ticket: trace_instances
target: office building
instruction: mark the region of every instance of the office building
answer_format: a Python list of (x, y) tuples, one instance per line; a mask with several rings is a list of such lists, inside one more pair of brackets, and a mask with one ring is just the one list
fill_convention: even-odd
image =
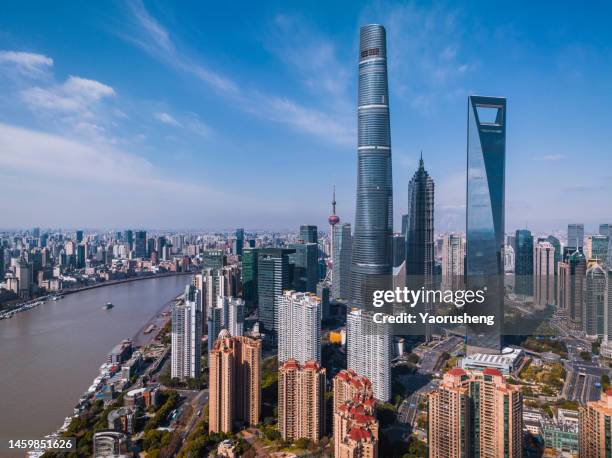
[(332, 233), (332, 283), (331, 296), (333, 300), (342, 300), (347, 301), (350, 296), (350, 275), (352, 251), (352, 244), (351, 225), (347, 223), (333, 226)]
[(289, 255), (296, 251), (292, 249), (274, 248), (259, 249), (258, 256), (258, 268), (258, 296), (259, 318), (265, 330), (275, 335), (278, 330), (278, 301), (285, 289), (290, 289), (292, 281), (289, 263)]
[(242, 256), (244, 247), (244, 229), (240, 228), (236, 230), (235, 234), (236, 240), (235, 238), (234, 254), (239, 255), (237, 256)]
[(303, 242), (305, 243), (293, 244), (289, 247), (295, 251), (289, 255), (289, 261), (293, 266), (293, 288), (298, 291), (316, 293), (316, 285), (319, 280), (319, 267), (318, 256), (319, 248), (317, 243), (313, 243)]
[(146, 231), (136, 231), (135, 233), (134, 244), (133, 249), (135, 258), (143, 259), (147, 257), (147, 244)]
[(242, 277), (243, 297), (247, 306), (256, 306), (258, 302), (258, 291), (257, 287), (258, 269), (258, 249), (249, 247), (243, 249), (242, 262)]
[(612, 390), (610, 389), (602, 393), (598, 401), (588, 401), (586, 406), (579, 408), (579, 452), (578, 456), (581, 458), (598, 458), (610, 456), (612, 445)]
[(467, 352), (499, 352), (501, 348), (501, 327), (503, 316), (504, 284), (504, 258), (505, 200), (506, 98), (471, 96), (468, 99), (467, 186), (466, 219), (466, 283), (468, 289), (482, 290), (486, 288), (485, 301), (479, 305), (472, 304), (466, 311), (472, 315), (494, 315), (495, 326), (485, 326), (473, 325), (468, 327), (467, 338)]
[(443, 236), (442, 253), (442, 290), (452, 290), (463, 289), (464, 271), (465, 256), (464, 241), (461, 235), (452, 233)]
[(549, 241), (539, 241), (535, 247), (534, 260), (534, 304), (543, 307), (555, 304), (555, 248)]
[(392, 285), (392, 253), (391, 244), (393, 225), (392, 171), (387, 72), (386, 33), (384, 26), (372, 24), (360, 28), (358, 102), (358, 165), (355, 225), (353, 243), (351, 278), (351, 304), (357, 307), (365, 306), (371, 301), (372, 291), (390, 289)]
[(523, 426), (522, 395), (518, 386), (506, 383), (501, 373), (494, 369), (485, 369), (481, 371), (468, 371), (455, 367), (445, 374), (442, 382), (439, 387), (428, 394), (429, 401), (428, 406), (428, 432), (429, 458), (492, 457), (514, 457), (518, 458), (522, 456), (522, 433)]
[(567, 273), (565, 280), (565, 291), (569, 321), (572, 330), (580, 332), (584, 331), (584, 323), (583, 319), (584, 311), (584, 285), (587, 268), (586, 258), (581, 251), (576, 250), (567, 258)]
[(280, 365), (278, 377), (278, 428), (283, 440), (293, 441), (305, 437), (316, 444), (324, 434), (325, 426), (325, 398), (326, 370), (317, 362), (311, 361), (301, 364), (294, 359), (289, 359)]
[(321, 344), (320, 340), (321, 324), (321, 300), (314, 294), (285, 290), (278, 300), (278, 360), (279, 364), (292, 359), (302, 365), (309, 361), (321, 362)]
[(515, 294), (523, 296), (533, 296), (534, 272), (534, 238), (529, 230), (524, 229), (516, 231), (515, 242)]
[(379, 401), (386, 402), (391, 398), (391, 361), (392, 341), (390, 325), (374, 323), (372, 312), (357, 309), (353, 309), (347, 315), (346, 333), (347, 337), (347, 368), (357, 373), (368, 378), (373, 384), (374, 397)]
[(128, 436), (124, 433), (113, 431), (100, 431), (93, 434), (93, 456), (105, 458), (118, 457), (127, 457), (132, 455), (131, 444)]
[(595, 260), (603, 264), (606, 262), (608, 246), (609, 242), (609, 237), (604, 235), (590, 235), (586, 237), (584, 248), (584, 253), (587, 261), (591, 260)]
[(209, 362), (209, 433), (216, 433), (222, 432), (230, 433), (236, 428), (255, 425), (259, 423), (261, 407), (261, 339), (249, 337), (232, 337), (227, 330), (223, 330), (214, 344)]
[(585, 335), (589, 338), (595, 339), (604, 337), (605, 319), (608, 314), (605, 309), (607, 305), (607, 274), (600, 264), (593, 263), (586, 272), (584, 291), (584, 311), (583, 324)]
[(607, 236), (612, 239), (612, 223), (605, 223), (599, 225), (599, 234), (603, 236)]
[[(200, 293), (192, 284), (186, 287), (185, 299), (180, 303), (174, 306), (172, 310), (171, 353), (171, 377), (183, 380), (188, 378), (199, 379), (201, 372), (201, 346), (202, 324), (202, 313), (201, 302), (199, 298)], [(189, 300), (190, 296), (194, 300)]]
[(133, 248), (133, 241), (134, 243), (133, 235), (133, 231), (131, 230), (125, 230), (123, 234), (123, 241), (127, 243), (128, 249), (130, 252)]
[(424, 162), (421, 155), (418, 169), (410, 181), (408, 187), (408, 217), (406, 239), (406, 266), (407, 284), (412, 289), (418, 289), (424, 286), (429, 287), (432, 283), (434, 260), (434, 182), (424, 167)]
[(567, 243), (565, 247), (565, 254), (569, 255), (577, 251), (583, 252), (584, 238), (584, 224), (572, 223), (574, 224), (568, 224), (567, 237)]
[(204, 250), (203, 257), (203, 264), (202, 266), (205, 270), (206, 268), (215, 269), (222, 269), (225, 264), (225, 258), (223, 250), (217, 249), (210, 249)]
[(330, 300), (331, 286), (329, 282), (324, 280), (317, 283), (317, 289), (316, 296), (320, 299), (321, 305), (321, 320), (323, 321), (328, 320), (332, 317), (332, 313)]
[(393, 234), (392, 243), (392, 252), (393, 260), (392, 264), (394, 268), (399, 267), (405, 260), (406, 249), (405, 234)]
[(311, 243), (318, 244), (318, 233), (317, 226), (313, 225), (300, 225), (300, 231), (299, 240), (303, 243)]
[(546, 239), (553, 247), (555, 251), (554, 256), (554, 261), (555, 265), (554, 270), (556, 276), (558, 272), (558, 265), (563, 259), (563, 254), (561, 244), (558, 238), (554, 237), (556, 236), (549, 235)]

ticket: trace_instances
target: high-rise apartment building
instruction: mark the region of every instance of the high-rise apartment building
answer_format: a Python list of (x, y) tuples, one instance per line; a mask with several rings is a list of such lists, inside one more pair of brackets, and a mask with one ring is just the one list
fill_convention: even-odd
[(483, 458), (514, 457), (518, 458), (522, 456), (522, 395), (518, 386), (506, 383), (501, 373), (494, 369), (485, 369), (481, 371), (468, 371), (455, 367), (445, 374), (441, 385), (429, 393), (428, 413), (429, 427), (428, 441), (430, 458), (457, 458), (478, 456)]
[(384, 402), (391, 398), (391, 359), (392, 343), (391, 330), (389, 324), (374, 323), (372, 312), (357, 309), (353, 309), (347, 315), (346, 333), (347, 337), (347, 368), (368, 378), (372, 382), (375, 399)]
[(334, 457), (352, 458), (357, 457), (365, 457), (374, 458), (378, 456), (378, 445), (379, 425), (374, 413), (375, 404), (371, 387), (369, 380), (349, 370), (340, 372), (334, 379), (334, 421), (333, 425), (334, 439)]
[(586, 272), (584, 291), (584, 305), (583, 328), (587, 338), (591, 338), (595, 339), (604, 337), (605, 319), (609, 312), (606, 314), (607, 300), (607, 273), (599, 263), (593, 263)]
[(278, 360), (279, 364), (292, 359), (303, 365), (308, 361), (321, 362), (321, 344), (320, 340), (321, 324), (321, 300), (313, 294), (286, 290), (278, 299)]
[(516, 231), (515, 240), (515, 288), (514, 290), (517, 295), (528, 296), (533, 296), (534, 274), (534, 240), (533, 236), (529, 230), (523, 229)]
[(186, 287), (185, 299), (180, 303), (172, 307), (171, 353), (171, 377), (183, 380), (187, 378), (199, 379), (201, 372), (201, 346), (202, 324), (202, 313), (201, 302), (198, 296), (200, 293), (192, 284)]
[(283, 439), (289, 441), (306, 438), (316, 443), (321, 439), (325, 428), (325, 390), (326, 370), (315, 361), (308, 361), (302, 365), (294, 359), (289, 359), (280, 366), (278, 377), (278, 427)]
[(257, 284), (258, 294), (259, 318), (265, 330), (275, 335), (278, 330), (278, 302), (284, 290), (291, 287), (292, 279), (290, 274), (289, 261), (289, 255), (295, 252), (293, 249), (274, 248), (259, 249), (258, 256), (258, 280)]
[(464, 271), (465, 256), (464, 241), (461, 234), (450, 234), (444, 235), (442, 247), (442, 290), (452, 290), (463, 289)]
[(607, 391), (602, 393), (599, 401), (589, 401), (585, 407), (580, 407), (579, 414), (579, 458), (599, 458), (611, 456), (612, 444), (612, 389), (608, 389)]
[(227, 330), (223, 330), (214, 344), (209, 362), (209, 433), (215, 433), (222, 432), (231, 433), (236, 425), (245, 426), (259, 423), (261, 407), (261, 354), (262, 346), (260, 338), (244, 337), (232, 337)]
[(393, 211), (391, 145), (387, 72), (386, 31), (382, 25), (373, 24), (360, 27), (358, 103), (358, 156), (356, 209), (351, 272), (351, 304), (358, 307), (367, 305), (371, 300), (373, 290), (383, 290), (392, 288), (392, 255), (391, 242), (393, 226)]
[(226, 329), (232, 336), (237, 337), (242, 336), (244, 332), (244, 301), (239, 298), (224, 296), (217, 296), (216, 302), (213, 306), (209, 306), (207, 310), (208, 351), (209, 358), (215, 341), (223, 329)]
[(472, 315), (494, 315), (495, 326), (485, 326), (473, 325), (467, 328), (467, 353), (499, 353), (501, 349), (501, 326), (503, 318), (504, 284), (504, 272), (505, 192), (506, 118), (506, 98), (469, 96), (468, 101), (466, 234), (466, 284), (468, 289), (486, 289), (485, 300), (481, 305), (470, 304), (466, 312)]
[(372, 387), (372, 382), (366, 377), (361, 375), (350, 369), (346, 369), (339, 372), (333, 379), (333, 410), (336, 412), (339, 406), (358, 397), (369, 407), (373, 409), (374, 405), (374, 395)]
[(348, 300), (350, 296), (350, 275), (352, 251), (352, 244), (351, 225), (348, 223), (334, 225), (332, 231), (332, 280), (331, 297), (335, 300)]
[(549, 241), (539, 241), (535, 247), (534, 260), (534, 303), (542, 307), (555, 304), (555, 248)]

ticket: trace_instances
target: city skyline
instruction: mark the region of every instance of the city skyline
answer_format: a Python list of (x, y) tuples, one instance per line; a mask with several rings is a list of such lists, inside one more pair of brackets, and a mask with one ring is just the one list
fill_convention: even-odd
[[(357, 129), (353, 117), (357, 81), (352, 72), (357, 41), (353, 32), (360, 24), (375, 22), (386, 24), (388, 32), (394, 163), (394, 230), (407, 207), (405, 187), (417, 167), (420, 148), (438, 186), (436, 220), (440, 230), (463, 230), (465, 188), (464, 99), (475, 92), (507, 96), (511, 114), (508, 121), (507, 231), (526, 226), (533, 231), (561, 229), (570, 221), (584, 221), (588, 229), (605, 220), (608, 211), (605, 145), (609, 142), (606, 126), (608, 46), (602, 46), (609, 32), (583, 13), (568, 15), (567, 8), (524, 7), (506, 18), (493, 17), (489, 6), (441, 4), (431, 7), (402, 4), (357, 4), (315, 13), (307, 5), (291, 6), (272, 3), (255, 11), (175, 9), (152, 2), (134, 1), (110, 5), (108, 13), (100, 18), (86, 5), (49, 11), (45, 20), (31, 18), (28, 8), (14, 5), (0, 21), (0, 62), (5, 99), (0, 120), (4, 177), (0, 190), (13, 198), (3, 200), (0, 210), (8, 216), (7, 228), (49, 225), (57, 227), (89, 227), (116, 226), (221, 229), (241, 226), (280, 230), (307, 221), (324, 228), (331, 186), (337, 183), (338, 213), (344, 222), (354, 221), (355, 170), (351, 158)], [(274, 171), (282, 196), (271, 187), (253, 186), (257, 172)], [(43, 205), (28, 181), (45, 189), (45, 198), (73, 211), (57, 212), (54, 205)], [(76, 14), (83, 26), (51, 30), (51, 24), (68, 20)], [(550, 24), (533, 31), (528, 26), (546, 13)], [(586, 163), (598, 164), (594, 172), (575, 174)], [(564, 28), (553, 26), (562, 15)], [(477, 24), (479, 34), (466, 33)], [(313, 159), (306, 164), (299, 159), (307, 155)], [(293, 209), (303, 208), (299, 221)], [(447, 135), (436, 135), (441, 124)], [(79, 43), (67, 50), (65, 42)], [(235, 139), (236, 128), (245, 134)], [(191, 211), (196, 202), (203, 210)]]

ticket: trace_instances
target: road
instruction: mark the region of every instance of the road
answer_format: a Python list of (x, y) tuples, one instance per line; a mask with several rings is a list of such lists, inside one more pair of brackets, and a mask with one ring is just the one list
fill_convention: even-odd
[(440, 370), (443, 362), (441, 357), (445, 353), (450, 353), (458, 346), (463, 345), (464, 341), (460, 337), (452, 336), (444, 340), (439, 342), (432, 348), (425, 350), (424, 354), (423, 354), (419, 363), (419, 373), (429, 375), (427, 374), (432, 374)]

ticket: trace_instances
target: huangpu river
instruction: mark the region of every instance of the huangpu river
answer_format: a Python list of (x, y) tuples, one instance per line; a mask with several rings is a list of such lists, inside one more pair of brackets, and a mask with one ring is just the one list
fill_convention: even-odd
[[(141, 280), (106, 286), (69, 294), (60, 300), (47, 302), (35, 308), (0, 321), (0, 439), (31, 439), (40, 438), (57, 430), (62, 424), (65, 417), (72, 415), (74, 406), (96, 376), (109, 351), (123, 339), (132, 337), (182, 291), (191, 278), (187, 275), (182, 275)], [(103, 306), (109, 301), (115, 306), (110, 310), (104, 310)]]

